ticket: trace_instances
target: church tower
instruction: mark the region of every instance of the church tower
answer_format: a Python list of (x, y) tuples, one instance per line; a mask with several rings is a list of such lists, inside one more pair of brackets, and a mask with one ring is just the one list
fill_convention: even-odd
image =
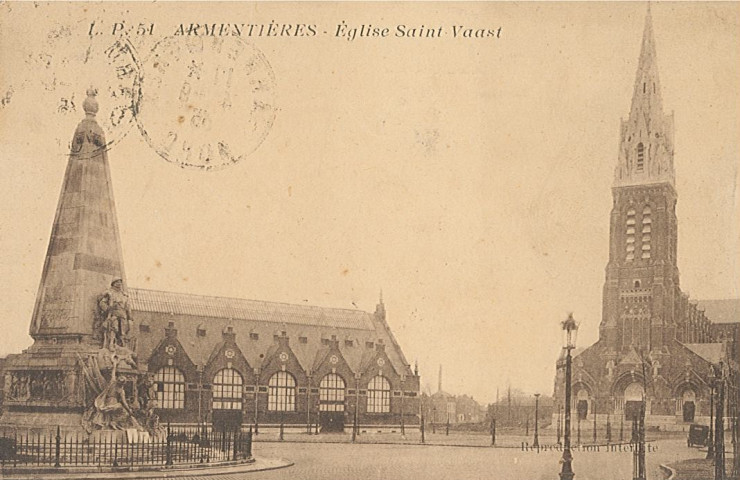
[(600, 341), (615, 361), (631, 349), (646, 354), (666, 353), (668, 345), (675, 336), (676, 313), (673, 306), (680, 295), (678, 270), (676, 261), (677, 233), (675, 175), (673, 159), (673, 116), (664, 114), (663, 108), (651, 14), (648, 8), (629, 116), (621, 122), (619, 149), (612, 190), (613, 204), (610, 220), (610, 248), (604, 288)]

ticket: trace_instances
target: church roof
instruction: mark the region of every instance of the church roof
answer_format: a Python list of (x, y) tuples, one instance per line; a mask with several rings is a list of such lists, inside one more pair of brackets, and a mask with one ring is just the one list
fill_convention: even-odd
[(709, 362), (715, 364), (720, 362), (724, 357), (724, 345), (721, 343), (695, 343), (693, 344), (684, 344), (687, 348)]
[(705, 310), (705, 314), (714, 324), (731, 323), (735, 323), (740, 322), (740, 298), (732, 298), (730, 299), (700, 300), (697, 303), (699, 308)]

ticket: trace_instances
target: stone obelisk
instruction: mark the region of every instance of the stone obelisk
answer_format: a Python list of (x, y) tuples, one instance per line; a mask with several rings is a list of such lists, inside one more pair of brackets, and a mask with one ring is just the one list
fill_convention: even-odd
[(120, 241), (104, 133), (95, 118), (99, 106), (92, 88), (83, 104), (86, 117), (79, 124), (74, 134), (67, 168), (59, 200), (29, 333), (37, 342), (47, 338), (68, 344), (88, 343), (92, 340), (96, 298), (109, 287), (114, 278), (122, 278), (125, 283)]
[[(83, 105), (85, 117), (76, 128), (56, 212), (30, 327), (34, 343), (27, 351), (8, 357), (4, 377), (4, 412), (0, 420), (0, 427), (39, 429), (60, 425), (69, 429), (79, 428), (81, 416), (90, 402), (90, 389), (85, 380), (86, 360), (100, 355), (104, 342), (105, 318), (101, 318), (101, 296), (111, 289), (115, 279), (125, 279), (119, 235), (104, 133), (95, 118), (98, 108), (95, 89), (89, 89)], [(120, 294), (125, 296), (124, 282), (117, 283)]]

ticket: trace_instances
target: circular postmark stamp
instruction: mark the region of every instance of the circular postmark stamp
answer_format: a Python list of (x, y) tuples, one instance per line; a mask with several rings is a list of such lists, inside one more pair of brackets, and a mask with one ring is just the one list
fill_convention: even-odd
[(147, 60), (143, 62), (142, 95), (136, 114), (137, 124), (145, 140), (162, 158), (183, 168), (214, 170), (239, 162), (259, 147), (271, 129), (276, 114), (274, 73), (266, 58), (256, 47), (237, 37), (166, 37), (158, 43)]
[(85, 115), (83, 104), (86, 98), (86, 90), (91, 86), (95, 87), (99, 109), (95, 119), (104, 134), (105, 141), (99, 148), (108, 149), (123, 139), (132, 127), (139, 97), (139, 80), (140, 66), (136, 50), (127, 38), (91, 37), (82, 39), (73, 35), (70, 29), (61, 27), (49, 32), (35, 50), (22, 52), (22, 63), (7, 77), (14, 82), (9, 88), (26, 103), (34, 105), (33, 118), (34, 126), (54, 139), (59, 148), (59, 153), (66, 156), (72, 147), (72, 129)]

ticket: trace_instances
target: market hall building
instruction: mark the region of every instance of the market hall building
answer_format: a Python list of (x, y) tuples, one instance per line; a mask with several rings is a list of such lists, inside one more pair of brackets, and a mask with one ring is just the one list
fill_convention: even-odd
[(126, 391), (128, 405), (143, 404), (135, 384), (146, 372), (155, 378), (156, 412), (160, 423), (202, 425), (232, 429), (245, 424), (302, 426), (339, 431), (356, 421), (363, 428), (384, 429), (419, 423), (419, 376), (405, 358), (388, 325), (382, 296), (374, 312), (227, 298), (220, 298), (127, 288), (104, 132), (95, 120), (99, 107), (92, 88), (83, 105), (86, 115), (75, 130), (29, 330), (34, 343), (23, 352), (0, 359), (0, 429), (30, 430), (57, 425), (68, 431), (80, 430), (83, 416), (97, 405), (93, 367), (111, 354), (130, 355)]
[[(646, 402), (646, 423), (666, 429), (684, 429), (688, 423), (700, 421), (707, 424), (710, 416), (711, 368), (726, 379), (738, 368), (737, 338), (740, 324), (739, 299), (697, 302), (691, 300), (680, 288), (677, 261), (677, 230), (673, 116), (664, 114), (651, 16), (648, 10), (643, 36), (629, 117), (621, 122), (619, 151), (612, 189), (613, 203), (610, 219), (609, 258), (603, 292), (603, 306), (598, 341), (589, 347), (573, 351), (572, 404), (580, 420), (598, 418), (600, 425), (606, 423), (610, 414), (634, 419), (644, 398)], [(557, 364), (554, 398), (560, 403), (556, 412), (563, 410), (565, 361), (562, 355)]]
[(218, 428), (236, 424), (321, 426), (322, 431), (339, 431), (353, 424), (355, 409), (358, 405), (358, 424), (363, 428), (390, 428), (418, 424), (419, 378), (407, 362), (386, 321), (385, 307), (381, 299), (373, 313), (362, 311), (239, 299), (198, 296), (130, 288), (132, 311), (139, 330), (137, 352), (147, 360), (148, 370), (155, 373), (159, 391), (160, 421), (189, 424), (213, 424)]

